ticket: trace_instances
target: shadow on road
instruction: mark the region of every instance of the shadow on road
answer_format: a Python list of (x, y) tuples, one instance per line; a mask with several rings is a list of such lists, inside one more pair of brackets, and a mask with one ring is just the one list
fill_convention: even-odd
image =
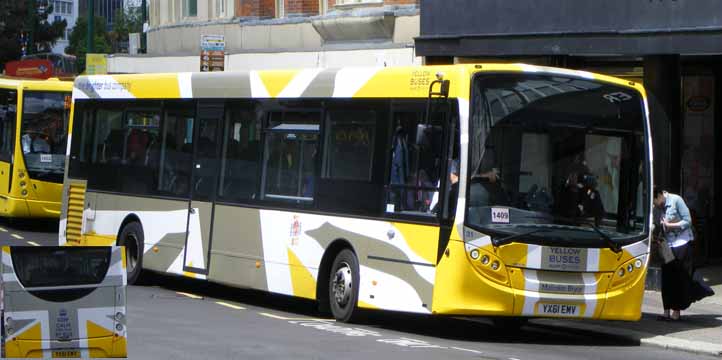
[(59, 229), (59, 223), (57, 219), (16, 219), (0, 218), (0, 225), (8, 229), (23, 232), (57, 233)]
[[(469, 318), (420, 315), (386, 311), (366, 311), (358, 324), (381, 330), (386, 330), (404, 333), (408, 336), (426, 336), (461, 341), (477, 341), (501, 343), (590, 346), (639, 346), (639, 342), (616, 336), (589, 331), (530, 323), (517, 330), (511, 331), (494, 326), (490, 320), (482, 318)], [(265, 308), (269, 310), (289, 313), (293, 316), (321, 317), (331, 319), (330, 316), (319, 312), (315, 301), (274, 294), (256, 290), (235, 288), (213, 283), (155, 273), (144, 273), (143, 286), (159, 286), (168, 290), (192, 293), (197, 295), (235, 302), (245, 305)]]

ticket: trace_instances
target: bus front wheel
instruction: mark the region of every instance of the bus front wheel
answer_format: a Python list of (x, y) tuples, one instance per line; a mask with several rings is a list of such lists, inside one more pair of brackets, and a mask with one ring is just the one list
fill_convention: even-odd
[(139, 279), (142, 267), (142, 261), (144, 241), (142, 225), (134, 220), (124, 226), (120, 234), (118, 244), (126, 247), (125, 248), (126, 260), (127, 280), (128, 284), (135, 284)]
[(330, 273), (329, 280), (329, 301), (332, 314), (339, 321), (346, 322), (350, 322), (358, 317), (359, 311), (357, 307), (359, 288), (359, 265), (355, 254), (350, 249), (344, 249), (338, 253), (333, 262)]

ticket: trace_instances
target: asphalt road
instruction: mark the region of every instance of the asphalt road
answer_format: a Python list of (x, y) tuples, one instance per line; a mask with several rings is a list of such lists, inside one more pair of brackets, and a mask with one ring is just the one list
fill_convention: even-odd
[[(530, 323), (517, 332), (505, 333), (485, 320), (422, 316), (385, 312), (368, 312), (361, 324), (338, 323), (317, 313), (313, 302), (175, 277), (149, 274), (142, 285), (128, 286), (128, 305), (129, 357), (133, 359), (326, 359), (489, 359), (616, 359), (719, 359), (640, 345), (621, 338), (559, 326)], [(36, 220), (8, 222), (0, 219), (0, 245), (54, 245), (57, 241), (57, 222)]]
[(46, 246), (58, 244), (58, 220), (20, 219), (16, 219), (10, 220), (6, 218), (0, 218), (0, 246)]
[(434, 317), (382, 312), (369, 312), (361, 324), (338, 323), (316, 313), (314, 302), (166, 276), (153, 275), (143, 286), (129, 286), (128, 294), (129, 357), (153, 359), (375, 359), (548, 359), (552, 360), (569, 359), (718, 359), (644, 346), (620, 338), (568, 328), (530, 323), (517, 332), (503, 333), (485, 320)]

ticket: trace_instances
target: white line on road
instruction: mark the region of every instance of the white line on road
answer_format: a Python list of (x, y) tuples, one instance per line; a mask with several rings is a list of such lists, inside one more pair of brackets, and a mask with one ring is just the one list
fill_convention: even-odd
[(11, 234), (11, 236), (17, 239), (21, 239), (21, 240), (25, 238), (17, 234)]
[(246, 308), (244, 307), (231, 304), (223, 302), (217, 301), (216, 303), (223, 306), (238, 310), (245, 310)]
[(41, 245), (37, 243), (32, 241), (27, 241), (28, 244), (35, 246), (39, 246)]
[(176, 293), (190, 298), (197, 299), (201, 299), (204, 297), (193, 294), (184, 292), (176, 292)]
[(470, 352), (478, 354), (482, 354), (484, 352), (476, 350), (468, 349), (457, 347), (450, 347), (453, 349), (463, 351)]
[(279, 320), (296, 321), (336, 321), (333, 319), (310, 318), (304, 317), (286, 317), (278, 315), (262, 312), (258, 313), (263, 316)]
[(7, 232), (9, 231), (5, 229), (1, 227), (0, 227), (0, 232)]

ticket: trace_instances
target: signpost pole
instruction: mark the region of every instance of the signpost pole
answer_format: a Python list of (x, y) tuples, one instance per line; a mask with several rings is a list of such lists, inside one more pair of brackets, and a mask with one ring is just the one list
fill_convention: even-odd
[(94, 53), (94, 0), (87, 0), (87, 46), (86, 53)]

